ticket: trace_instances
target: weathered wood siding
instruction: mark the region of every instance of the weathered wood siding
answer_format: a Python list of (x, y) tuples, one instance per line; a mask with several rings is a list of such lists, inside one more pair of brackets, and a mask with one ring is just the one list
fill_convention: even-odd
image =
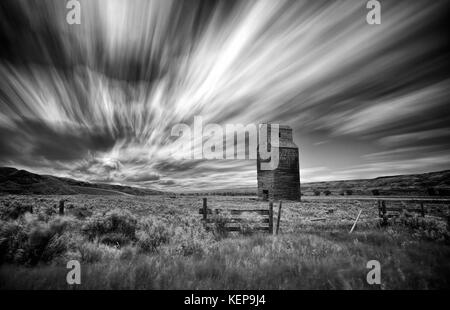
[[(278, 150), (279, 150), (279, 163), (278, 168), (271, 170), (261, 170), (260, 167), (262, 161), (259, 156), (259, 145), (258, 148), (257, 169), (258, 195), (260, 198), (264, 198), (264, 191), (268, 191), (268, 200), (300, 200), (300, 188), (299, 165), (299, 152), (298, 147), (292, 142), (292, 129), (286, 126), (280, 126), (280, 142)], [(268, 135), (268, 139), (270, 140), (270, 135)]]

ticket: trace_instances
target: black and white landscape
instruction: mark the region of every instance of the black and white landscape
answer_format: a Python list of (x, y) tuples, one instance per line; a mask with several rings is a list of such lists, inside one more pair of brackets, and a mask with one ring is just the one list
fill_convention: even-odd
[[(0, 289), (66, 289), (74, 286), (84, 289), (446, 289), (450, 288), (449, 206), (450, 202), (450, 77), (447, 21), (450, 4), (447, 0), (388, 1), (176, 0), (1, 0), (0, 5)], [(298, 156), (281, 158), (281, 171), (287, 162), (299, 172), (300, 184), (276, 176), (264, 185), (299, 188), (300, 199), (274, 199), (270, 189), (258, 190), (256, 158), (251, 157), (250, 137), (224, 136), (226, 125), (255, 126), (268, 123), (290, 127), (293, 141), (273, 148), (298, 146)], [(203, 121), (203, 136), (193, 136), (191, 150), (172, 131), (181, 124), (194, 129), (196, 118)], [(224, 147), (221, 158), (196, 157), (195, 146), (211, 145)], [(67, 262), (78, 261), (82, 271), (80, 283), (67, 283)], [(383, 277), (369, 280), (367, 263), (378, 261)], [(225, 155), (228, 146), (245, 149), (245, 158)], [(368, 22), (376, 3), (379, 7), (379, 23)], [(214, 135), (205, 134), (206, 125), (215, 125)]]

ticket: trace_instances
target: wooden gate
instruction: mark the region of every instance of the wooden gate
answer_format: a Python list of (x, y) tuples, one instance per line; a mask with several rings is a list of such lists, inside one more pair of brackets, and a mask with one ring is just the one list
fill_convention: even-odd
[[(224, 218), (227, 222), (227, 224), (232, 224), (225, 227), (226, 231), (241, 231), (241, 227), (240, 224), (246, 222), (246, 219), (241, 217), (244, 213), (252, 213), (256, 214), (260, 216), (259, 225), (252, 228), (254, 230), (266, 232), (273, 235), (273, 202), (269, 203), (269, 209), (212, 209), (208, 208), (207, 203), (207, 198), (203, 198), (203, 207), (199, 209), (199, 214), (203, 214), (203, 220), (204, 224), (217, 222), (212, 216), (208, 218), (208, 215), (215, 215), (228, 214), (232, 216)], [(234, 224), (238, 224), (237, 226)]]

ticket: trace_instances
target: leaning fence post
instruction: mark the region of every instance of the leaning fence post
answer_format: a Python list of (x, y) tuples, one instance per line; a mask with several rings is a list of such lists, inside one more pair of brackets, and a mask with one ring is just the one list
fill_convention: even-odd
[(203, 219), (206, 223), (207, 217), (207, 198), (203, 198)]
[(272, 234), (273, 234), (273, 202), (269, 202), (269, 233)]
[(360, 217), (362, 210), (363, 209), (361, 209), (358, 214), (356, 219), (349, 233), (351, 234), (356, 226), (357, 223)]
[(282, 202), (281, 200), (279, 203), (278, 216), (277, 221), (276, 234), (278, 235), (280, 223), (281, 214)]

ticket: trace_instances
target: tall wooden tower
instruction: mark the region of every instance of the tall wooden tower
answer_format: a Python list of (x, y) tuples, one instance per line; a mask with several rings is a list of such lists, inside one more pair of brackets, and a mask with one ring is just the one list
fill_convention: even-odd
[[(264, 200), (285, 200), (300, 201), (301, 196), (300, 191), (299, 160), (299, 150), (293, 141), (292, 130), (289, 126), (279, 125), (279, 132), (278, 136), (279, 140), (278, 147), (274, 146), (276, 143), (271, 144), (271, 127), (268, 123), (267, 126), (259, 125), (258, 136), (257, 159), (257, 168), (258, 196)], [(278, 166), (270, 170), (265, 170), (261, 169), (261, 163), (270, 162), (271, 158), (264, 160), (260, 157), (263, 146), (268, 151), (273, 153), (278, 151), (279, 157)], [(267, 127), (267, 141), (260, 141), (261, 134), (262, 130), (266, 130)]]

